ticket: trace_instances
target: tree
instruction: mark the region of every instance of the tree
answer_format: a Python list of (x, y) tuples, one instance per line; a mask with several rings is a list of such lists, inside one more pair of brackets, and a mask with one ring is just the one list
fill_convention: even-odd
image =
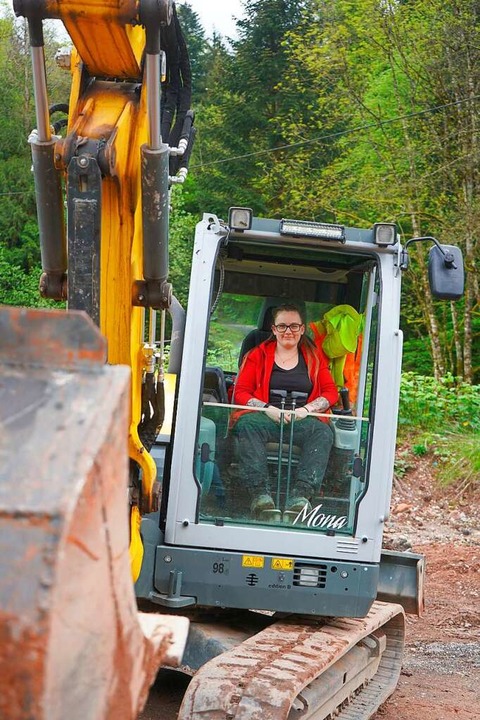
[(266, 213), (267, 205), (261, 180), (265, 165), (259, 153), (267, 152), (284, 143), (284, 137), (274, 119), (284, 112), (284, 103), (293, 101), (277, 88), (286, 71), (287, 59), (284, 41), (288, 32), (298, 24), (307, 4), (300, 0), (248, 0), (245, 4), (246, 18), (237, 22), (239, 39), (232, 42), (232, 50), (227, 50), (220, 37), (215, 40), (212, 50), (205, 102), (199, 109), (198, 120), (199, 134), (195, 156), (197, 190), (204, 206), (224, 217), (228, 207), (232, 205), (251, 205), (257, 214)]
[(194, 106), (201, 101), (205, 94), (211, 48), (206, 38), (205, 31), (201, 23), (199, 16), (188, 2), (175, 5), (179, 20), (186, 43), (190, 59), (192, 75), (192, 94)]
[(301, 103), (282, 117), (284, 134), (291, 137), (292, 149), (277, 154), (262, 184), (274, 188), (276, 208), (289, 208), (301, 216), (368, 226), (377, 220), (397, 220), (404, 235), (436, 234), (446, 242), (463, 237), (469, 271), (464, 310), (452, 304), (450, 321), (445, 320), (444, 305), (434, 304), (429, 292), (424, 251), (415, 251), (417, 263), (408, 280), (409, 319), (422, 324), (428, 332), (435, 374), (439, 376), (447, 370), (463, 375), (470, 383), (473, 379), (472, 344), (473, 312), (479, 287), (474, 268), (478, 247), (474, 240), (478, 213), (476, 206), (476, 147), (477, 107), (473, 101), (478, 81), (475, 73), (478, 44), (476, 14), (471, 1), (401, 3), (364, 0), (354, 4), (340, 0), (316, 3), (318, 22), (296, 28), (286, 38), (290, 67), (283, 82)]
[(194, 234), (197, 218), (185, 210), (185, 201), (183, 188), (177, 187), (172, 194), (172, 209), (170, 227), (170, 243), (169, 252), (170, 260), (169, 279), (173, 286), (173, 292), (182, 305), (186, 306), (188, 297)]
[[(35, 216), (33, 179), (31, 175), (30, 149), (26, 141), (28, 133), (32, 128), (34, 115), (31, 96), (30, 65), (26, 27), (23, 23), (16, 24), (12, 17), (0, 18), (0, 71), (2, 78), (2, 112), (0, 116), (0, 242), (7, 248), (20, 248), (22, 244), (22, 231), (28, 219)], [(34, 259), (38, 261), (39, 254)]]

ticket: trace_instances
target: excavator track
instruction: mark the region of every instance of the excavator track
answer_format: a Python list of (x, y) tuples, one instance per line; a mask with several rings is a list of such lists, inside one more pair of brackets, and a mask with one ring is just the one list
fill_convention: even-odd
[(333, 718), (344, 720), (368, 720), (395, 689), (400, 673), (404, 643), (404, 611), (399, 605), (375, 602), (367, 616), (361, 619), (337, 618), (307, 620), (294, 617), (273, 624), (226, 653), (221, 654), (202, 667), (192, 679), (179, 712), (178, 720), (287, 720), (300, 719), (329, 720)]

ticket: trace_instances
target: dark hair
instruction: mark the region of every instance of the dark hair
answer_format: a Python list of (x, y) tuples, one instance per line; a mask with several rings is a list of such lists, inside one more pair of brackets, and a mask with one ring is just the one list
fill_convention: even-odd
[[(310, 337), (303, 333), (297, 345), (305, 350), (309, 374), (316, 376), (320, 368), (320, 362), (316, 346)], [(306, 311), (299, 306), (293, 303), (285, 303), (272, 309), (272, 321), (275, 325), (276, 317), (282, 312), (296, 312), (301, 318), (302, 324), (306, 325)], [(272, 333), (271, 339), (275, 338)]]
[(303, 325), (306, 323), (306, 319), (305, 314), (299, 306), (293, 303), (286, 303), (272, 309), (272, 319), (275, 323), (276, 316), (281, 312), (297, 312), (301, 319)]

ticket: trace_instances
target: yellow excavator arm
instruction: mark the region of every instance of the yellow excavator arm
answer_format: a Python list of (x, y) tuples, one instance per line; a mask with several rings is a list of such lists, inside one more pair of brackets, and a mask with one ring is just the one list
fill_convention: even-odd
[[(149, 451), (164, 418), (164, 380), (156, 340), (157, 310), (171, 312), (174, 328), (183, 322), (183, 313), (168, 284), (168, 219), (170, 186), (184, 179), (194, 136), (188, 58), (173, 4), (168, 0), (86, 0), (13, 0), (16, 14), (27, 18), (30, 36), (37, 126), (30, 136), (36, 194), (42, 264), (40, 293), (47, 298), (67, 301), (68, 312), (0, 309), (0, 368), (3, 380), (0, 407), (0, 544), (2, 552), (0, 594), (0, 717), (10, 720), (111, 719), (131, 720), (138, 716), (160, 664), (179, 664), (187, 637), (188, 619), (137, 613), (132, 581), (140, 572), (143, 550), (139, 531), (141, 514), (154, 510), (158, 501), (155, 463)], [(46, 77), (42, 22), (51, 18), (61, 19), (74, 44), (67, 63), (72, 79), (65, 136), (60, 138), (51, 123)], [(126, 510), (127, 485), (130, 499), (130, 522)]]
[[(36, 188), (43, 273), (39, 287), (44, 297), (67, 300), (69, 309), (85, 310), (108, 340), (108, 363), (130, 366), (132, 374), (128, 450), (131, 461), (132, 547), (133, 574), (136, 579), (141, 567), (141, 545), (137, 530), (140, 513), (153, 511), (158, 504), (155, 463), (149, 451), (162, 422), (164, 411), (162, 372), (157, 363), (156, 342), (156, 311), (171, 308), (172, 294), (168, 279), (168, 239), (169, 191), (173, 183), (184, 179), (194, 137), (193, 116), (190, 110), (190, 76), (188, 56), (173, 4), (170, 0), (113, 1), (47, 0), (14, 0), (15, 14), (27, 17), (31, 43), (37, 126), (30, 139)], [(74, 44), (70, 59), (72, 79), (66, 136), (62, 139), (51, 132), (44, 58), (42, 20), (49, 18), (61, 19)], [(66, 236), (63, 212), (63, 182), (66, 188), (67, 210)], [(161, 104), (162, 84), (168, 102)]]

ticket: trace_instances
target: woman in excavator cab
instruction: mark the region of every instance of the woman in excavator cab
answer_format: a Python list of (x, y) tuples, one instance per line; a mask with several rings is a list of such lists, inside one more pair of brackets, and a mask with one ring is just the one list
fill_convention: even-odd
[[(234, 418), (233, 432), (238, 439), (238, 456), (240, 475), (250, 497), (252, 515), (260, 519), (277, 510), (271, 491), (267, 465), (267, 443), (280, 443), (281, 452), (284, 427), (295, 423), (294, 442), (301, 449), (295, 482), (285, 501), (285, 513), (296, 513), (311, 507), (310, 502), (321, 486), (333, 441), (333, 431), (325, 414), (338, 399), (337, 388), (328, 368), (326, 357), (305, 334), (306, 322), (299, 307), (293, 304), (283, 304), (272, 311), (271, 337), (250, 351), (243, 360), (235, 385), (234, 403), (264, 410), (238, 412)], [(315, 414), (324, 414), (321, 418)]]

